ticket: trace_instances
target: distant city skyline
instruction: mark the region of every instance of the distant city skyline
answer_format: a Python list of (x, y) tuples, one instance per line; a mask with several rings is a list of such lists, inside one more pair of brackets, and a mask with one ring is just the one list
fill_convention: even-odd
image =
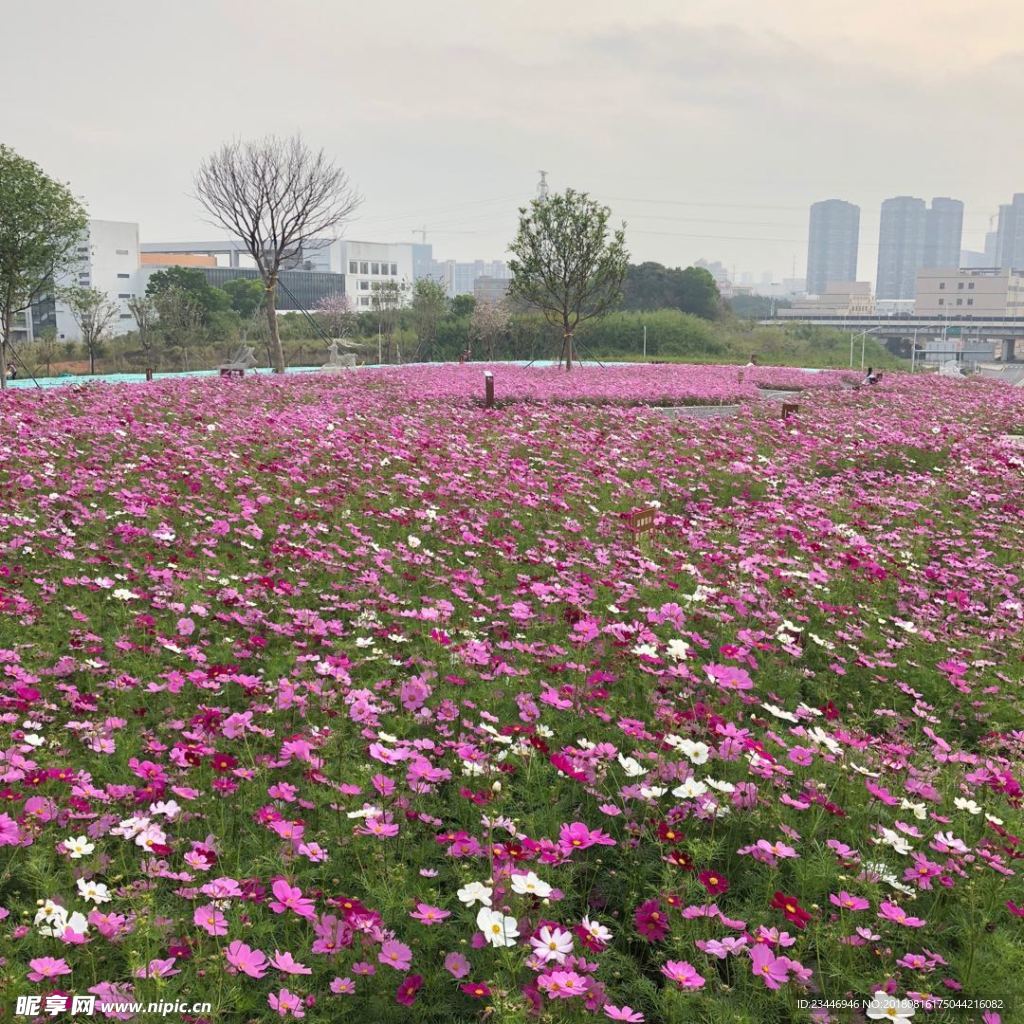
[[(392, 242), (418, 241), (424, 227), (439, 259), (504, 259), (517, 224), (517, 207), (533, 197), (540, 167), (547, 170), (551, 188), (587, 190), (627, 223), (627, 243), (634, 258), (684, 266), (702, 257), (741, 273), (803, 276), (810, 203), (840, 195), (862, 208), (858, 279), (874, 279), (881, 201), (894, 195), (955, 196), (965, 202), (964, 248), (982, 251), (992, 216), (1024, 187), (1024, 140), (1007, 119), (1024, 92), (1018, 40), (1024, 35), (1024, 4), (992, 0), (984, 14), (952, 0), (932, 0), (924, 18), (918, 6), (868, 0), (848, 9), (793, 0), (770, 5), (734, 0), (699, 7), (657, 0), (626, 8), (609, 0), (526, 1), (493, 9), (458, 0), (438, 6), (394, 0), (383, 32), (377, 8), (294, 0), (285, 19), (269, 0), (167, 6), (160, 11), (158, 45), (152, 21), (126, 0), (7, 5), (0, 87), (17, 101), (5, 105), (3, 140), (85, 197), (92, 218), (139, 222), (143, 239), (202, 238), (212, 233), (190, 191), (199, 162), (227, 139), (298, 132), (342, 165), (366, 199), (346, 235)], [(33, 40), (46, 39), (45, 71)]]

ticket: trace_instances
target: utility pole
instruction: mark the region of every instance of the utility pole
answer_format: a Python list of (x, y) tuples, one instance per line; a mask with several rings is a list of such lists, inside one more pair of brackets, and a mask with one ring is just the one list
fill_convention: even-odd
[(549, 186), (546, 179), (547, 171), (540, 169), (540, 179), (537, 185), (536, 194), (537, 201), (546, 201), (549, 197)]
[(647, 326), (645, 323), (643, 326), (643, 356), (646, 361), (647, 355)]

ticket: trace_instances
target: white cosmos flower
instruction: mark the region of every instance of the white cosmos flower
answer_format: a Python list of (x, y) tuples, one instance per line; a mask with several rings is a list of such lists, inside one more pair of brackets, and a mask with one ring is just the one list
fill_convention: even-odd
[(902, 810), (909, 810), (919, 820), (925, 820), (927, 817), (927, 807), (923, 802), (917, 803), (912, 802), (902, 797), (900, 806)]
[(92, 901), (97, 904), (109, 902), (111, 898), (106, 884), (81, 878), (76, 883), (79, 894), (83, 899)]
[(67, 910), (48, 898), (35, 914), (34, 923), (42, 936), (58, 937), (62, 935), (67, 922)]
[(407, 538), (407, 546), (413, 549), (419, 548), (422, 542), (417, 536), (410, 534)]
[(182, 811), (180, 806), (174, 799), (166, 802), (157, 802), (150, 805), (148, 809), (150, 814), (161, 814), (170, 819), (174, 819)]
[(668, 642), (666, 652), (668, 657), (676, 661), (686, 660), (692, 647), (682, 639), (675, 638)]
[(703, 780), (707, 786), (721, 793), (729, 794), (735, 791), (735, 785), (729, 782), (715, 779), (708, 777)]
[(641, 786), (640, 790), (641, 796), (647, 799), (658, 799), (663, 796), (668, 792), (667, 787), (655, 786)]
[(573, 953), (573, 939), (570, 933), (561, 928), (544, 925), (539, 930), (530, 940), (537, 958), (543, 963), (553, 961), (560, 964), (564, 963), (566, 956)]
[(709, 757), (710, 749), (705, 743), (688, 739), (683, 739), (679, 745), (681, 752), (695, 765), (701, 765), (707, 762)]
[(597, 941), (606, 944), (612, 941), (613, 935), (610, 929), (596, 921), (592, 920), (587, 916), (584, 916), (581, 923), (583, 928)]
[(89, 841), (87, 837), (83, 836), (68, 838), (63, 841), (63, 847), (68, 852), (71, 859), (79, 859), (92, 853), (95, 849), (95, 845)]
[(791, 713), (771, 703), (764, 702), (760, 705), (771, 715), (776, 718), (794, 723), (798, 723), (798, 718)]
[(657, 648), (651, 644), (639, 644), (632, 649), (632, 652), (638, 656), (644, 656), (652, 658), (657, 658), (658, 656)]
[(703, 782), (691, 777), (679, 786), (672, 790), (672, 795), (680, 799), (696, 799), (704, 795), (707, 791), (707, 787)]
[(638, 777), (646, 775), (649, 769), (644, 768), (636, 759), (619, 753), (618, 758), (619, 763), (628, 777)]
[(539, 878), (534, 872), (530, 871), (525, 874), (512, 875), (511, 887), (514, 892), (520, 895), (532, 895), (542, 898), (547, 898), (552, 893), (552, 886)]
[(482, 906), (478, 912), (476, 922), (478, 927), (483, 933), (487, 941), (495, 948), (514, 946), (519, 933), (517, 920), (498, 911)]
[(954, 799), (954, 804), (957, 809), (965, 811), (973, 815), (977, 815), (982, 813), (982, 808), (972, 800), (958, 797)]
[(86, 917), (81, 913), (76, 911), (69, 916), (65, 924), (65, 931), (70, 930), (80, 936), (86, 935), (88, 931), (88, 923)]
[(485, 907), (490, 907), (493, 890), (491, 887), (479, 882), (471, 882), (457, 890), (456, 895), (461, 902), (468, 907), (472, 907), (478, 901)]
[(892, 848), (896, 852), (907, 856), (911, 851), (911, 846), (904, 837), (892, 830), (882, 827), (882, 834), (879, 841)]
[(135, 597), (134, 593), (130, 590), (125, 588), (118, 588), (111, 592), (111, 597), (124, 601), (133, 600)]

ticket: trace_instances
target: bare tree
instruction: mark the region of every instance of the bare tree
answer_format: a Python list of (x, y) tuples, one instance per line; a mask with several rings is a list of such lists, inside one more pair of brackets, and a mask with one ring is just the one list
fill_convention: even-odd
[(511, 320), (511, 313), (508, 303), (504, 301), (480, 301), (475, 305), (470, 324), (470, 337), (484, 346), (489, 360), (495, 359), (497, 341), (507, 335)]
[(323, 297), (317, 306), (315, 311), (321, 318), (331, 338), (340, 341), (348, 337), (354, 333), (357, 326), (357, 316), (348, 297), (343, 294), (331, 294)]
[(119, 316), (119, 306), (101, 290), (76, 286), (61, 290), (58, 295), (68, 306), (70, 314), (78, 326), (82, 337), (82, 341), (89, 354), (90, 374), (95, 374), (95, 360), (110, 329)]
[[(398, 323), (400, 309), (404, 303), (408, 292), (408, 283), (392, 280), (388, 280), (373, 284), (371, 301), (373, 310), (378, 316), (378, 337), (383, 340), (383, 353), (379, 352), (379, 359), (385, 363), (389, 363), (391, 358), (391, 346)], [(399, 351), (399, 362), (401, 357)]]
[(321, 234), (335, 232), (362, 202), (343, 171), (329, 161), (322, 150), (312, 152), (298, 135), (285, 140), (271, 136), (257, 141), (228, 143), (202, 163), (195, 179), (196, 197), (215, 222), (239, 237), (256, 263), (267, 293), (265, 304), (274, 372), (284, 372), (284, 358), (278, 331), (276, 308), (276, 295), (280, 272), (302, 259), (303, 246)]

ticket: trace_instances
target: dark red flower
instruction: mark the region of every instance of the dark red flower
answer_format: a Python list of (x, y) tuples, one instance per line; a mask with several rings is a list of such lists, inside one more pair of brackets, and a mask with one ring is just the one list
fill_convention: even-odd
[(680, 829), (666, 822), (660, 822), (658, 826), (658, 837), (662, 842), (673, 843), (678, 843), (684, 839), (684, 835)]
[(777, 891), (769, 905), (773, 908), (781, 910), (786, 918), (798, 928), (803, 929), (811, 918), (810, 914), (801, 907), (797, 899)]
[(396, 1002), (406, 1006), (413, 1006), (416, 996), (423, 983), (423, 977), (417, 974), (406, 977), (399, 986), (396, 995)]
[(491, 995), (491, 991), (486, 983), (465, 983), (460, 986), (462, 992), (474, 998), (482, 999)]
[(661, 941), (668, 932), (668, 915), (657, 900), (648, 900), (638, 907), (634, 916), (634, 921), (637, 931), (648, 941)]
[(719, 895), (728, 892), (729, 888), (729, 884), (727, 879), (719, 873), (711, 871), (703, 871), (698, 875), (698, 879), (710, 895)]

